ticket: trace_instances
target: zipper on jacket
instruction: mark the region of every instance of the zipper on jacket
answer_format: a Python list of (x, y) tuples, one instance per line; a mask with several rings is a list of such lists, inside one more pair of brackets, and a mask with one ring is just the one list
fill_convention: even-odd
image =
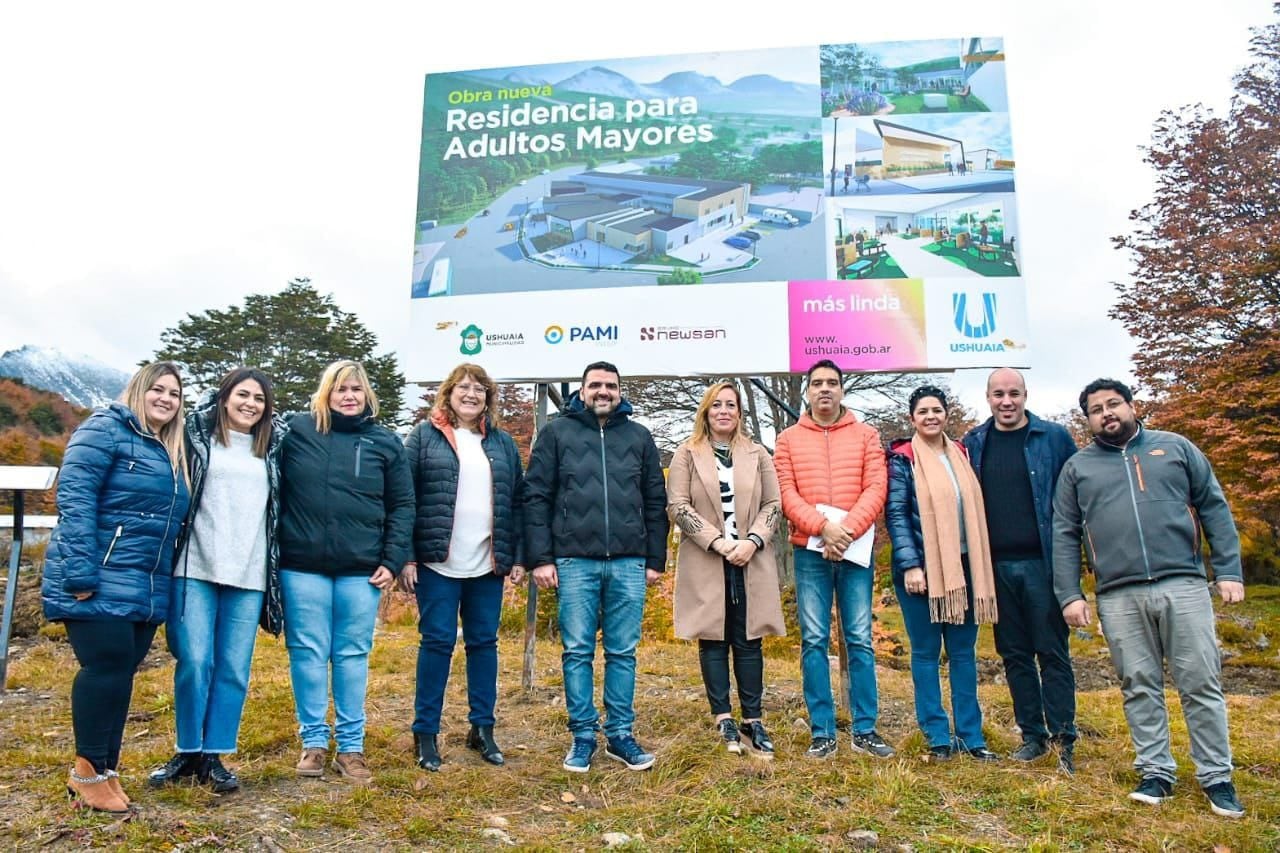
[(354, 472), (354, 477), (360, 477), (361, 471), (361, 457), (363, 444), (362, 440), (357, 439), (356, 446)]
[(1126, 443), (1125, 447), (1121, 449), (1123, 463), (1134, 515), (1139, 545), (1143, 558), (1147, 581), (1152, 581), (1152, 576), (1149, 557), (1146, 547), (1138, 505), (1134, 488), (1134, 475), (1129, 466), (1129, 456)]
[(123, 525), (118, 525), (101, 564), (106, 566), (115, 546), (123, 531)]
[[(835, 506), (834, 493), (834, 484), (832, 472), (832, 461), (830, 445), (830, 429), (823, 428), (825, 449), (827, 460), (826, 468), (828, 477), (828, 485), (827, 500), (830, 506)], [(818, 536), (822, 536), (822, 528), (825, 528), (826, 521), (824, 516), (823, 524)]]
[(604, 512), (604, 529), (605, 559), (611, 559), (610, 546), (610, 521), (608, 504), (609, 500), (607, 474), (607, 465), (605, 447), (605, 428), (602, 424), (599, 429), (600, 435), (600, 448), (602, 468), (602, 476)]

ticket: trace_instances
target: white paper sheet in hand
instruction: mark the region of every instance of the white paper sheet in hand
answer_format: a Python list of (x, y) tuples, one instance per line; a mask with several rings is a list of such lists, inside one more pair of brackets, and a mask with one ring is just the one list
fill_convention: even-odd
[[(843, 554), (843, 559), (864, 567), (870, 567), (872, 558), (872, 548), (875, 530), (873, 523), (862, 536), (855, 538)], [(829, 520), (839, 524), (846, 518), (847, 512), (839, 508), (819, 503), (815, 508)], [(809, 537), (807, 550), (814, 551), (820, 553), (824, 552), (824, 541), (821, 535)]]

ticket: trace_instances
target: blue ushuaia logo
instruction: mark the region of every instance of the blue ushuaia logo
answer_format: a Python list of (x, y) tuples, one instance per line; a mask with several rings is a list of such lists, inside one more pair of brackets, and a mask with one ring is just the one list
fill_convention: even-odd
[(559, 344), (564, 338), (564, 329), (557, 325), (549, 325), (544, 332), (544, 338), (547, 343), (552, 344)]
[(1002, 342), (977, 342), (981, 339), (987, 338), (995, 333), (997, 322), (997, 294), (985, 291), (981, 295), (981, 321), (975, 324), (971, 318), (969, 293), (952, 293), (953, 316), (955, 329), (963, 336), (974, 342), (953, 342), (950, 347), (951, 352), (1002, 352), (1006, 349)]

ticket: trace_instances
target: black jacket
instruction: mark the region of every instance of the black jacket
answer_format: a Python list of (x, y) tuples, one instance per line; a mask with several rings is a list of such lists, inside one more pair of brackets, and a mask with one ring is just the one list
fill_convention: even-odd
[[(269, 493), (266, 516), (267, 559), (266, 583), (260, 620), (261, 627), (278, 637), (283, 628), (282, 588), (279, 572), (280, 460), (284, 435), (289, 428), (278, 414), (273, 417), (272, 431), (265, 460), (268, 476)], [(175, 552), (180, 557), (173, 574), (178, 577), (186, 577), (181, 557), (195, 516), (199, 509), (210, 458), (216, 389), (210, 389), (202, 395), (195, 408), (186, 418), (185, 435), (192, 497), (186, 523), (182, 529)]]
[[(419, 563), (447, 561), (453, 526), (459, 474), (459, 462), (454, 441), (434, 421), (428, 420), (416, 426), (405, 443), (416, 496), (416, 515), (413, 527), (414, 554)], [(523, 478), (521, 462), (515, 442), (508, 433), (494, 426), (486, 418), (481, 445), (490, 463), (492, 478), (492, 554), (495, 574), (508, 575), (513, 565), (523, 561), (523, 536), (519, 498)]]
[(539, 432), (525, 477), (524, 506), (525, 554), (529, 567), (536, 567), (564, 557), (603, 559), (622, 557), (643, 557), (647, 568), (662, 572), (665, 568), (668, 527), (665, 484), (658, 451), (648, 430), (628, 417), (633, 408), (624, 399), (604, 426), (584, 407), (576, 392), (569, 399), (561, 415)]
[(394, 433), (373, 421), (369, 412), (354, 418), (331, 411), (331, 430), (325, 435), (317, 431), (313, 414), (293, 415), (283, 445), (281, 472), (280, 567), (329, 575), (371, 575), (381, 564), (397, 575), (411, 556), (411, 540), (415, 507), (412, 479), (403, 445)]

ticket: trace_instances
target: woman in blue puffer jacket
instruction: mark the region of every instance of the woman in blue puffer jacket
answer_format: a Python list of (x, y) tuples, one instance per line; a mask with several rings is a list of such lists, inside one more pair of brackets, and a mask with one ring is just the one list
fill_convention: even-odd
[(65, 452), (57, 494), (59, 518), (48, 549), (42, 586), (42, 601), (46, 619), (63, 622), (80, 667), (74, 679), (71, 696), (76, 758), (67, 789), (95, 810), (126, 813), (130, 803), (119, 782), (117, 768), (135, 671), (149, 650), (156, 631), (168, 614), (174, 548), (189, 502), (184, 449), (182, 387), (177, 365), (160, 362), (141, 368), (130, 380), (120, 401), (93, 413), (73, 434)]

